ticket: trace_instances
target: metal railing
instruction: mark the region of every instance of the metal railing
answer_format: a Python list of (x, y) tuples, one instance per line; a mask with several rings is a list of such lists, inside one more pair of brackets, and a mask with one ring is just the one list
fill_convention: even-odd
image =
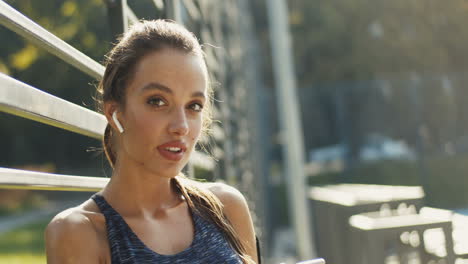
[[(212, 158), (201, 152), (194, 152), (191, 157), (188, 173), (193, 176), (195, 166), (211, 172), (215, 179), (220, 179), (238, 187), (247, 197), (258, 233), (263, 241), (263, 254), (268, 255), (271, 228), (268, 193), (268, 152), (267, 143), (268, 134), (264, 128), (268, 119), (263, 106), (266, 102), (260, 98), (269, 94), (263, 86), (259, 61), (261, 56), (255, 36), (253, 16), (249, 0), (229, 0), (223, 1), (201, 0), (152, 0), (158, 16), (171, 19), (183, 24), (199, 38), (204, 47), (205, 56), (212, 81), (216, 87), (214, 109), (214, 119), (222, 121), (213, 123), (213, 136), (205, 142), (212, 147)], [(97, 139), (101, 139), (107, 122), (103, 115), (50, 94), (6, 75), (0, 73), (0, 111)], [(28, 40), (84, 73), (97, 80), (101, 79), (105, 70), (103, 66), (45, 29), (4, 2), (0, 0), (0, 24)], [(110, 179), (104, 178), (54, 174), (0, 167), (0, 189), (58, 190), (73, 191), (97, 191), (103, 188)], [(129, 25), (139, 20), (125, 0), (105, 0), (111, 34), (115, 37), (126, 31)]]
[[(0, 73), (0, 111), (63, 129), (96, 139), (102, 138), (107, 122), (103, 115), (83, 107), (67, 101), (24, 83), (9, 76)], [(102, 78), (105, 68), (100, 64), (51, 33), (4, 2), (0, 0), (0, 23), (28, 40), (88, 75), (98, 80)], [(53, 174), (6, 168), (0, 168), (0, 188), (17, 189), (47, 190), (86, 191), (97, 191), (103, 188), (109, 179), (105, 178)], [(114, 1), (121, 8), (123, 27), (139, 20), (125, 1)], [(196, 153), (191, 161), (193, 165), (209, 169), (213, 169), (213, 161), (201, 153)], [(153, 1), (157, 7), (161, 7), (162, 1)]]

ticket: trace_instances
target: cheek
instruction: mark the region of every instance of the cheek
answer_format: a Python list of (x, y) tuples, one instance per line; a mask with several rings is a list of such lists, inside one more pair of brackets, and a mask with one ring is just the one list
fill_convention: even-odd
[(140, 132), (145, 132), (148, 130), (150, 130), (153, 125), (150, 121), (149, 123), (149, 119), (148, 115), (135, 113), (132, 117), (132, 121), (133, 125), (134, 133), (138, 134)]
[(149, 113), (145, 113), (143, 110), (139, 112), (132, 113), (131, 124), (130, 131), (132, 135), (132, 138), (138, 142), (142, 141), (144, 145), (151, 145), (147, 143), (151, 143), (155, 138), (155, 135), (160, 133), (161, 128), (162, 120), (155, 120), (155, 117)]
[(195, 119), (191, 122), (190, 133), (189, 137), (191, 141), (196, 143), (196, 142), (201, 134), (202, 126), (202, 122), (201, 118), (196, 118), (198, 119)]

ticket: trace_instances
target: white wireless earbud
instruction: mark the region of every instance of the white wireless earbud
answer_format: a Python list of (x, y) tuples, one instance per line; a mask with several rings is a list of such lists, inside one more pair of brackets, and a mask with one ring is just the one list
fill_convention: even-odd
[(114, 111), (112, 115), (113, 121), (114, 119), (115, 124), (117, 127), (120, 133), (123, 133), (124, 131), (123, 127), (122, 126), (118, 120), (116, 115), (116, 111)]

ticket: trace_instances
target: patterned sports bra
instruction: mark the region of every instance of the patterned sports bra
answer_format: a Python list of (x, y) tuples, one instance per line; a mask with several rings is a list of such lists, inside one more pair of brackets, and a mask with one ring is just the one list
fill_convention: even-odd
[(111, 264), (144, 264), (148, 263), (167, 264), (181, 263), (202, 264), (212, 264), (216, 263), (229, 264), (242, 264), (241, 259), (231, 246), (217, 226), (211, 222), (207, 221), (197, 214), (192, 211), (195, 233), (192, 244), (184, 250), (176, 254), (170, 255), (162, 255), (148, 248), (137, 236), (131, 229), (120, 214), (111, 207), (102, 195), (94, 194), (91, 198), (93, 199), (105, 217), (108, 238), (111, 254)]

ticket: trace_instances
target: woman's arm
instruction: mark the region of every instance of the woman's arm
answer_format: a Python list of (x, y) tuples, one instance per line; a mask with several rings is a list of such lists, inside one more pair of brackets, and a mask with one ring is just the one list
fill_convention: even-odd
[(224, 213), (241, 239), (241, 241), (245, 247), (249, 256), (257, 263), (258, 263), (257, 253), (254, 228), (248, 205), (243, 195), (235, 188), (225, 184), (217, 183), (213, 183), (209, 188), (220, 200), (224, 206)]
[(70, 209), (59, 214), (50, 222), (45, 231), (45, 236), (47, 260), (47, 264), (73, 264), (84, 263), (95, 264), (100, 263), (100, 249), (97, 234), (91, 221), (84, 215), (71, 209)]

